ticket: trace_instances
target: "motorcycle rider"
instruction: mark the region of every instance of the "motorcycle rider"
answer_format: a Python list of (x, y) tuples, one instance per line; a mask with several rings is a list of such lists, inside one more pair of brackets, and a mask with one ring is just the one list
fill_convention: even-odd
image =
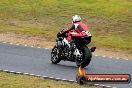
[[(65, 41), (71, 50), (72, 48), (73, 50), (73, 46), (71, 45), (72, 43), (72, 39), (70, 38), (75, 37), (80, 37), (87, 36), (91, 36), (89, 29), (86, 24), (85, 25), (82, 21), (81, 23), (81, 17), (78, 15), (74, 15), (72, 18), (72, 23), (70, 27), (66, 29), (62, 32), (61, 33), (67, 32), (68, 34), (66, 39), (65, 40)], [(70, 32), (71, 30), (75, 30), (76, 32), (77, 33), (73, 32)], [(90, 40), (90, 42), (91, 42), (91, 41)]]

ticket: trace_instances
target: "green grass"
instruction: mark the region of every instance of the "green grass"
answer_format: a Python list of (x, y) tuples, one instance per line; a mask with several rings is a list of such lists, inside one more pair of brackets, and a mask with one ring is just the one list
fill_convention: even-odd
[(17, 75), (10, 73), (0, 72), (0, 88), (96, 88), (92, 86), (81, 86), (77, 84), (73, 83), (69, 83), (60, 81), (55, 81), (41, 78), (37, 77), (28, 76), (24, 75)]
[(47, 38), (53, 41), (55, 37), (57, 32), (63, 28), (67, 28), (71, 22), (71, 16), (78, 14), (82, 17), (82, 21), (87, 24), (89, 25), (89, 29), (90, 29), (93, 35), (93, 40), (92, 45), (94, 45), (98, 47), (102, 47), (120, 49), (127, 49), (132, 50), (132, 1), (130, 0), (1, 0), (0, 3), (0, 32), (11, 32), (24, 34), (29, 35), (38, 36), (42, 36)]

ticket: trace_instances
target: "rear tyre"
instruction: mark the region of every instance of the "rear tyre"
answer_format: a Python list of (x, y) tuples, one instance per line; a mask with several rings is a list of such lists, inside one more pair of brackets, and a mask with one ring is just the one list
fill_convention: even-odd
[(80, 64), (80, 65), (77, 64), (77, 66), (80, 66), (83, 68), (89, 65), (89, 64), (91, 60), (92, 56), (91, 52), (87, 46), (84, 46), (82, 50), (83, 54), (82, 60), (83, 58), (83, 60)]
[(56, 64), (60, 62), (61, 60), (59, 57), (59, 51), (57, 47), (55, 45), (53, 49), (52, 48), (51, 56), (51, 60), (53, 64)]

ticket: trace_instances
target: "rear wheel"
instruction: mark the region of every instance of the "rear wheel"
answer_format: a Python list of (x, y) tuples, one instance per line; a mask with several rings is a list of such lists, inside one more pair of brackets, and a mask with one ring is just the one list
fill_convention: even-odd
[(55, 45), (53, 49), (52, 48), (51, 56), (51, 60), (53, 64), (56, 64), (60, 62), (61, 60), (59, 57), (59, 51), (57, 47)]
[(82, 61), (83, 61), (83, 54), (82, 50), (79, 50), (79, 51), (81, 55), (78, 57), (76, 57), (76, 65), (79, 67), (80, 66)]
[(89, 64), (91, 60), (92, 56), (91, 52), (87, 46), (84, 46), (81, 51), (82, 51), (82, 55), (83, 54), (81, 62), (76, 62), (77, 66), (81, 66), (83, 68), (89, 65)]

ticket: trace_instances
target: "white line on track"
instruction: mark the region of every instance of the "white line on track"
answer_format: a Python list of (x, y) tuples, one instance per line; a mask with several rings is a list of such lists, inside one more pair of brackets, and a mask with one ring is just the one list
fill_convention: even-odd
[(74, 80), (69, 80), (70, 82), (74, 82)]
[(4, 42), (2, 43), (6, 43), (8, 42)]
[(15, 71), (14, 71), (10, 71), (8, 72), (15, 73)]
[(42, 47), (38, 47), (36, 48), (40, 48)]
[(8, 70), (3, 70), (4, 72), (8, 72)]
[[(22, 44), (17, 44), (19, 43), (15, 44), (10, 42), (11, 43), (7, 42), (1, 42), (3, 43), (7, 43), (13, 45), (13, 44), (19, 46), (17, 45), (21, 45)], [(30, 47), (34, 48), (32, 47), (39, 48), (43, 48), (41, 47), (30, 46)], [(51, 48), (45, 48), (43, 49), (49, 50)], [(94, 54), (94, 56), (98, 56), (100, 55)], [(106, 57), (108, 56), (101, 56), (105, 58)], [(24, 46), (28, 46), (26, 43)], [(107, 57), (110, 58), (114, 58), (112, 57)], [(128, 59), (123, 59), (126, 60), (130, 60)], [(114, 59), (118, 59), (120, 58), (116, 58)]]
[(101, 85), (99, 86), (104, 87), (106, 85)]
[(24, 46), (28, 46), (26, 43)]
[(35, 74), (28, 74), (31, 76), (35, 76)]
[(33, 47), (35, 46), (30, 46)]
[(46, 49), (51, 49), (49, 48), (43, 48)]
[(47, 76), (42, 76), (43, 78), (47, 78)]
[(18, 74), (22, 74), (22, 72), (15, 72)]
[(29, 73), (22, 73), (25, 75), (29, 75)]
[(125, 58), (123, 59), (127, 60), (129, 59)]
[(108, 58), (112, 58), (114, 57), (110, 57)]
[(17, 46), (21, 44), (16, 44)]
[(61, 80), (66, 81), (68, 79), (63, 79)]
[(111, 86), (106, 86), (107, 88), (111, 88)]
[(99, 84), (94, 84), (95, 86), (99, 86)]
[[(57, 78), (45, 76), (38, 75), (26, 73), (18, 72), (13, 71), (5, 70), (0, 69), (2, 71), (10, 73), (18, 74), (22, 74), (32, 76), (41, 77), (51, 79), (59, 80), (64, 81), (71, 82), (74, 83), (72, 82), (77, 83), (77, 81), (65, 79)], [(105, 88), (116, 88), (118, 87), (114, 87), (102, 85), (98, 84), (94, 84), (94, 86), (99, 86)]]
[(60, 80), (62, 78), (55, 78), (56, 80)]
[(114, 88), (118, 88), (116, 87), (111, 87)]
[(118, 59), (120, 58), (115, 58)]
[(101, 56), (105, 58), (107, 56)]
[(8, 43), (12, 45), (14, 44), (12, 43)]
[(49, 77), (50, 79), (54, 79), (54, 77)]
[(41, 75), (36, 75), (37, 77), (41, 77)]

